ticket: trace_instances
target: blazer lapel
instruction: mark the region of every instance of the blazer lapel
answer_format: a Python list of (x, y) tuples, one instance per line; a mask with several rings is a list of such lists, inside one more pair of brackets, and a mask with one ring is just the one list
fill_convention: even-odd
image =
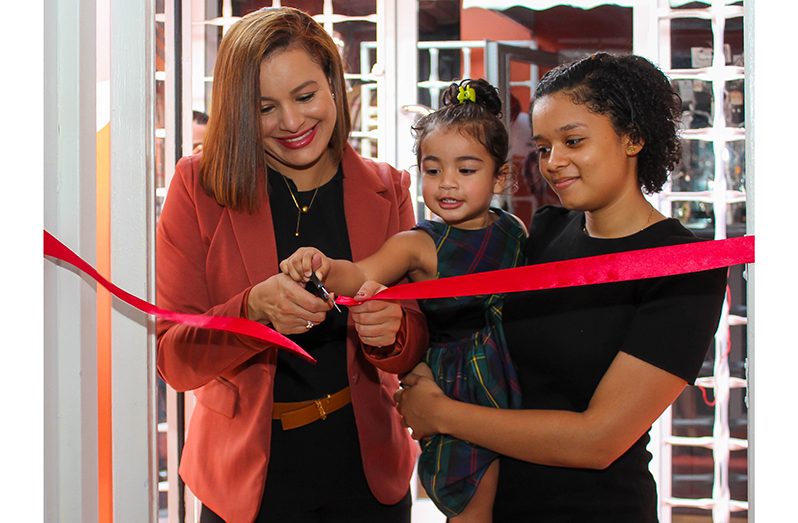
[(377, 173), (375, 167), (366, 163), (351, 147), (347, 145), (342, 159), (344, 180), (343, 186), (345, 215), (353, 260), (357, 261), (370, 255), (381, 247), (387, 237), (390, 218), (391, 202), (387, 199), (388, 189), (384, 182)]
[(269, 199), (265, 189), (265, 176), (262, 176), (262, 190), (263, 198), (259, 209), (254, 213), (249, 213), (245, 211), (233, 211), (227, 210), (233, 230), (250, 284), (254, 285), (277, 273), (278, 269), (277, 253)]

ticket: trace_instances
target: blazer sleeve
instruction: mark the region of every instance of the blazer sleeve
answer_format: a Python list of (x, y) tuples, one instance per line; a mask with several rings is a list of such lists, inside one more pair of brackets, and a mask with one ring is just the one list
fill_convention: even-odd
[[(379, 348), (369, 346), (361, 343), (364, 353), (369, 361), (378, 368), (384, 371), (396, 374), (408, 373), (422, 358), (428, 345), (428, 333), (426, 320), (415, 300), (402, 302), (403, 318), (393, 346)], [(400, 230), (407, 230), (413, 227), (415, 223), (412, 201), (409, 190), (410, 182), (410, 174), (405, 171), (394, 171), (392, 179), (398, 206), (400, 226)]]
[[(196, 159), (184, 158), (178, 163), (157, 228), (156, 237), (156, 296), (159, 307), (179, 312), (232, 317), (245, 317), (247, 299), (251, 286), (247, 286), (222, 303), (212, 303), (207, 285), (206, 260), (210, 239), (204, 234), (201, 220), (216, 213), (220, 216), (223, 210), (199, 188), (196, 178)], [(226, 332), (201, 328), (160, 320), (156, 322), (158, 370), (165, 381), (178, 391), (190, 390), (201, 386), (241, 364), (270, 346), (247, 337)]]

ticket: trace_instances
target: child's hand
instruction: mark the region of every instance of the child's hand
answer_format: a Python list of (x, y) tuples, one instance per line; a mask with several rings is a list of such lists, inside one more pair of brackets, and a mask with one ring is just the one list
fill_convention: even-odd
[(330, 269), (330, 260), (322, 252), (315, 248), (311, 247), (302, 247), (289, 257), (280, 263), (280, 271), (299, 283), (306, 283), (314, 271), (320, 280), (324, 281)]

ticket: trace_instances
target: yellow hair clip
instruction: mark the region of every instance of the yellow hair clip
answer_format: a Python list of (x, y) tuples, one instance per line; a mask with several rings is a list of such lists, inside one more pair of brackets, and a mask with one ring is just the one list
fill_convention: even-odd
[(458, 103), (465, 103), (467, 99), (474, 103), (476, 102), (476, 94), (474, 89), (470, 86), (462, 87), (464, 86), (459, 86), (459, 91), (457, 97)]

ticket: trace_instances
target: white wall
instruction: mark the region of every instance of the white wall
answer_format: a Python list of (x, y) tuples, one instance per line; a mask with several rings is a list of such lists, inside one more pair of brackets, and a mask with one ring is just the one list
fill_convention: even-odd
[(753, 224), (756, 235), (756, 262), (754, 268), (753, 347), (751, 363), (753, 423), (749, 437), (753, 446), (753, 466), (749, 471), (753, 480), (753, 513), (756, 522), (784, 521), (796, 518), (794, 476), (798, 471), (798, 453), (795, 441), (798, 430), (796, 379), (798, 368), (798, 337), (795, 331), (795, 301), (798, 296), (797, 264), (794, 258), (798, 239), (795, 229), (796, 185), (798, 178), (791, 140), (798, 117), (798, 107), (794, 100), (794, 84), (786, 70), (792, 68), (797, 46), (791, 37), (798, 14), (798, 4), (794, 2), (756, 2), (748, 0), (745, 29), (752, 29), (745, 42), (749, 46), (753, 35), (753, 61), (745, 76), (754, 79), (748, 93), (750, 115), (753, 119), (750, 155), (754, 176), (752, 191), (754, 204), (749, 210), (749, 223)]

